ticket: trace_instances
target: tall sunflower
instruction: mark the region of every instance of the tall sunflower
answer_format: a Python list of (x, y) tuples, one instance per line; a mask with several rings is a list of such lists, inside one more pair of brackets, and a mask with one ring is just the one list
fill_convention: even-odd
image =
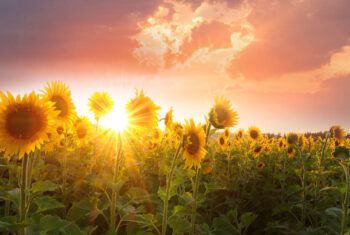
[(136, 90), (136, 97), (130, 100), (128, 104), (126, 106), (126, 112), (128, 113), (129, 117), (129, 123), (132, 128), (150, 128), (156, 126), (157, 126), (158, 119), (158, 115), (157, 111), (161, 108), (159, 106), (155, 105), (153, 101), (148, 97), (144, 95), (143, 91), (142, 89), (140, 93)]
[(66, 126), (70, 126), (73, 122), (74, 119), (76, 115), (75, 107), (72, 101), (71, 94), (69, 87), (60, 81), (54, 81), (50, 83), (47, 83), (47, 85), (42, 92), (43, 92), (42, 97), (45, 101), (50, 101), (54, 103), (54, 108), (58, 111), (59, 111), (58, 119), (61, 124), (62, 125)]
[(236, 134), (236, 138), (239, 140), (243, 139), (244, 135), (244, 129), (240, 129)]
[(286, 147), (286, 143), (285, 138), (281, 137), (278, 139), (278, 149), (281, 150), (285, 148)]
[(222, 129), (226, 127), (232, 127), (236, 125), (238, 120), (238, 116), (237, 112), (233, 111), (231, 107), (230, 102), (226, 99), (222, 97), (216, 97), (215, 99), (215, 103), (214, 107), (210, 110), (209, 115), (209, 120), (212, 125), (216, 128), (218, 129)]
[(225, 137), (229, 139), (231, 134), (229, 128), (225, 128), (224, 133)]
[(55, 121), (59, 113), (54, 107), (52, 102), (47, 102), (41, 99), (33, 92), (28, 95), (26, 93), (22, 98), (18, 95), (16, 98), (9, 92), (7, 92), (7, 97), (4, 93), (0, 92), (1, 101), (0, 104), (0, 145), (6, 149), (6, 153), (11, 155), (18, 154), (21, 159), (24, 154), (28, 154), (41, 146), (48, 138), (47, 133), (53, 132), (55, 127)]
[(94, 114), (97, 121), (102, 117), (109, 113), (113, 109), (114, 103), (112, 99), (108, 93), (106, 92), (95, 92), (89, 99), (88, 107), (89, 105), (90, 109), (90, 112), (91, 110)]
[(207, 151), (204, 149), (206, 138), (205, 133), (200, 124), (196, 126), (192, 118), (191, 120), (187, 121), (188, 120), (185, 121), (184, 144), (183, 143), (184, 149), (184, 153), (183, 155), (186, 161), (185, 163), (185, 167), (188, 168), (192, 168), (193, 166), (197, 167), (201, 167), (201, 160), (204, 158)]
[(249, 128), (247, 134), (249, 139), (255, 141), (261, 138), (262, 135), (260, 129), (256, 127), (253, 126)]

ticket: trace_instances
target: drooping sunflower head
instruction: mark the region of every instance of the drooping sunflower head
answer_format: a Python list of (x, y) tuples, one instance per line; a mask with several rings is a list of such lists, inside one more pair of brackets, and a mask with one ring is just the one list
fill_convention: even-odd
[(74, 128), (76, 138), (78, 142), (78, 143), (82, 144), (87, 142), (92, 133), (92, 125), (88, 118), (84, 116), (83, 116), (81, 117), (80, 117), (76, 120), (74, 125), (75, 129)]
[(113, 100), (107, 92), (96, 92), (89, 98), (89, 102), (88, 106), (90, 107), (90, 111), (91, 111), (94, 113), (95, 117), (96, 120), (100, 120), (99, 119), (112, 111), (114, 104)]
[(261, 138), (262, 135), (260, 129), (256, 127), (253, 126), (249, 128), (247, 134), (249, 139), (255, 141)]
[(128, 104), (126, 106), (126, 112), (128, 113), (129, 117), (129, 123), (132, 128), (151, 128), (157, 126), (158, 119), (158, 115), (157, 111), (161, 108), (159, 106), (155, 105), (155, 103), (148, 97), (144, 95), (143, 91), (142, 89), (140, 93), (136, 90), (136, 97), (130, 100)]
[(297, 134), (292, 132), (290, 133), (288, 133), (287, 138), (286, 137), (288, 145), (293, 145), (297, 144), (298, 140), (299, 139)]
[(210, 110), (209, 115), (209, 120), (212, 125), (216, 128), (218, 129), (222, 129), (226, 127), (232, 127), (236, 125), (238, 120), (238, 116), (237, 112), (233, 111), (231, 107), (230, 102), (226, 99), (222, 97), (216, 97), (215, 99), (215, 103), (214, 107)]
[(185, 123), (184, 140), (183, 146), (184, 148), (184, 152), (183, 156), (185, 159), (185, 167), (188, 168), (192, 168), (193, 166), (197, 167), (201, 167), (201, 161), (205, 156), (206, 152), (207, 152), (204, 147), (206, 138), (204, 130), (202, 129), (201, 124), (195, 125), (195, 124), (192, 118), (191, 120), (187, 121), (186, 119)]
[(171, 129), (171, 127), (173, 123), (173, 108), (171, 108), (166, 114), (166, 115), (164, 119), (164, 123), (167, 129)]
[(332, 126), (330, 129), (330, 133), (332, 138), (334, 138), (340, 142), (343, 142), (346, 136), (346, 132), (345, 131), (341, 126), (337, 125), (338, 126)]
[(220, 134), (217, 139), (217, 143), (219, 147), (222, 151), (225, 151), (227, 149), (228, 145), (228, 140), (226, 136), (224, 135), (226, 134)]
[(59, 111), (58, 120), (62, 126), (70, 126), (73, 122), (74, 119), (76, 115), (75, 107), (72, 101), (71, 94), (69, 87), (60, 81), (54, 81), (52, 82), (47, 84), (42, 91), (43, 92), (42, 97), (46, 102), (49, 101), (53, 102), (55, 110)]
[(20, 158), (25, 154), (28, 154), (36, 148), (40, 148), (40, 146), (43, 142), (48, 140), (47, 133), (53, 132), (55, 127), (55, 121), (59, 113), (54, 107), (52, 102), (47, 102), (41, 99), (33, 92), (28, 95), (26, 94), (21, 98), (19, 95), (15, 98), (12, 94), (8, 92), (6, 97), (5, 93), (0, 92), (1, 101), (0, 104), (0, 145), (6, 148), (6, 153), (11, 155), (18, 154)]

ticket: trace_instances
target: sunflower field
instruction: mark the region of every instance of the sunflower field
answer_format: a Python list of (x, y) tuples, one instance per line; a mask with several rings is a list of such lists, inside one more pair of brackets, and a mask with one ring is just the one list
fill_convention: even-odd
[[(91, 95), (88, 106), (96, 119), (77, 115), (69, 87), (61, 82), (50, 82), (38, 93), (32, 92), (28, 94), (15, 96), (9, 92), (0, 92), (0, 234), (107, 234), (165, 235), (196, 234), (217, 235), (272, 234), (350, 234), (349, 221), (349, 203), (350, 177), (349, 172), (350, 140), (342, 127), (333, 125), (328, 131), (317, 134), (289, 133), (283, 136), (262, 134), (259, 128), (253, 126), (246, 130), (241, 129), (237, 131), (238, 113), (232, 109), (230, 101), (222, 97), (216, 97), (214, 107), (209, 107), (204, 123), (196, 122), (192, 119), (181, 122), (174, 122), (172, 109), (162, 118), (157, 112), (161, 109), (142, 91), (137, 91), (134, 97), (126, 104), (127, 124), (123, 129), (115, 130), (103, 126), (99, 121), (112, 111), (114, 102), (107, 92), (97, 92)], [(159, 127), (162, 121), (164, 128)]]

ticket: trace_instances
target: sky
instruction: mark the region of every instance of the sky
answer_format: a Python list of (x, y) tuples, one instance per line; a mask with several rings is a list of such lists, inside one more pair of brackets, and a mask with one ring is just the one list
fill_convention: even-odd
[(116, 108), (122, 108), (128, 100), (134, 96), (135, 89), (141, 89), (161, 107), (161, 117), (173, 106), (175, 121), (193, 118), (198, 122), (204, 122), (204, 117), (213, 105), (215, 96), (225, 96), (240, 116), (236, 129), (257, 126), (264, 132), (317, 131), (327, 130), (331, 125), (341, 125), (350, 133), (350, 0), (146, 0), (73, 0), (48, 1), (36, 0), (0, 0), (0, 90), (23, 94), (33, 90), (40, 91), (47, 82), (60, 80), (69, 85), (79, 114), (88, 114), (88, 98), (94, 91), (108, 91), (116, 102)]

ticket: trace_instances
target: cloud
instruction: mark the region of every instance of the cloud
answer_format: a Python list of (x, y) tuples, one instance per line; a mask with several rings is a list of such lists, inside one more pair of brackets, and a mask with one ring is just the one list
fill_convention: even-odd
[(350, 8), (350, 1), (346, 0), (338, 0), (330, 1), (326, 0), (280, 1), (257, 0), (251, 3), (251, 12), (248, 18), (248, 21), (254, 29), (254, 34), (255, 40), (237, 55), (233, 58), (228, 70), (232, 77), (236, 76), (237, 72), (241, 73), (246, 79), (253, 80), (259, 80), (277, 78), (282, 75), (315, 69), (329, 63), (331, 56), (335, 53), (341, 50), (344, 46), (349, 45), (350, 31), (350, 15), (348, 11)]

